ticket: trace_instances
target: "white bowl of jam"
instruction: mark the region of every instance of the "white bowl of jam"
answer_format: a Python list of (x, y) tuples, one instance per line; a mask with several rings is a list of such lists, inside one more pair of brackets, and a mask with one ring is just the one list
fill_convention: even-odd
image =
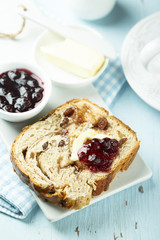
[(13, 122), (19, 122), (24, 121), (33, 117), (39, 113), (44, 107), (47, 103), (50, 96), (51, 91), (52, 87), (51, 82), (47, 75), (37, 66), (24, 63), (20, 62), (16, 62), (14, 63), (5, 63), (0, 66), (0, 118)]

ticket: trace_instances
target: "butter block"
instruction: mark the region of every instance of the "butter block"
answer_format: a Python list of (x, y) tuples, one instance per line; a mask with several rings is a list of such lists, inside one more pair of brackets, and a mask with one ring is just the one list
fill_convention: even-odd
[(88, 78), (94, 76), (104, 64), (105, 58), (103, 54), (102, 54), (98, 51), (80, 43), (74, 41), (70, 39), (65, 39), (65, 40), (55, 44), (46, 46), (41, 46), (40, 49), (41, 51), (52, 64), (69, 72), (83, 78)]

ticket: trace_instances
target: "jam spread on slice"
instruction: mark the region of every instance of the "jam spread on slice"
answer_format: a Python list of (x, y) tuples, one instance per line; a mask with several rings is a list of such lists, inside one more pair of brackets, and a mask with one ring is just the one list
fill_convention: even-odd
[(38, 102), (40, 102), (43, 96), (43, 92), (44, 90), (42, 86), (42, 82), (35, 74), (30, 71), (26, 69), (15, 69), (13, 70), (7, 71), (1, 74), (0, 75), (0, 109), (4, 110), (4, 111), (17, 113), (18, 112), (24, 112), (32, 109), (36, 106)]
[(100, 172), (98, 171), (106, 172), (110, 171), (112, 163), (114, 158), (119, 155), (119, 143), (117, 140), (106, 137), (107, 138), (102, 139), (99, 139), (95, 138), (91, 140), (88, 139), (83, 145), (79, 151), (78, 152), (79, 161), (84, 163), (92, 172)]

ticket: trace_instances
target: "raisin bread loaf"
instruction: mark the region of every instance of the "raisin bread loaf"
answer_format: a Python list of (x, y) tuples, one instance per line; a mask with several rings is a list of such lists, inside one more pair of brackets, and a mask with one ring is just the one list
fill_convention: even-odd
[[(109, 112), (86, 99), (74, 99), (57, 108), (42, 118), (37, 122), (30, 126), (25, 127), (13, 143), (11, 151), (11, 159), (14, 169), (22, 181), (28, 185), (39, 197), (47, 200), (55, 204), (59, 204), (64, 207), (70, 209), (70, 208), (79, 209), (90, 203), (92, 197), (100, 194), (108, 189), (111, 182), (119, 171), (127, 170), (134, 159), (139, 147), (139, 141), (137, 140), (136, 133), (118, 119), (108, 113)], [(95, 138), (104, 140), (106, 136), (109, 139), (115, 139), (118, 150), (117, 155), (112, 155), (112, 160), (109, 159), (111, 165), (105, 171), (95, 168), (91, 168), (84, 161), (80, 161), (80, 155), (77, 154), (85, 143), (87, 147), (87, 139), (90, 139), (89, 146), (91, 146), (91, 140)], [(99, 164), (95, 153), (94, 158), (90, 159), (90, 163), (96, 165), (95, 158), (98, 164)], [(98, 151), (98, 148), (94, 149), (94, 151)]]

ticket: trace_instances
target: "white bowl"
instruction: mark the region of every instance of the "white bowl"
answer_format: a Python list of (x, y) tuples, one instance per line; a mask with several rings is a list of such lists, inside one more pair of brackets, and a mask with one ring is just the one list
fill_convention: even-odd
[[(84, 79), (66, 71), (55, 66), (50, 62), (49, 62), (40, 50), (40, 46), (48, 45), (62, 41), (63, 38), (60, 37), (53, 32), (47, 31), (46, 31), (40, 35), (37, 40), (35, 44), (34, 55), (35, 53), (35, 59), (38, 65), (44, 69), (47, 73), (54, 84), (60, 86), (60, 87), (71, 88), (76, 88), (85, 86), (93, 82), (103, 73), (106, 68), (108, 64), (109, 60), (108, 58), (105, 59), (105, 63), (97, 73), (95, 76), (88, 78)], [(104, 38), (98, 32), (93, 29), (89, 27), (78, 25), (69, 25), (69, 27), (76, 31), (76, 29), (80, 29), (82, 31), (90, 31), (101, 38)]]
[(115, 5), (116, 0), (67, 0), (67, 2), (69, 6), (72, 10), (74, 14), (75, 14), (79, 17), (86, 20), (96, 20), (102, 18), (110, 13)]
[(44, 71), (39, 67), (35, 65), (31, 65), (27, 63), (17, 62), (13, 62), (15, 63), (5, 63), (0, 65), (0, 74), (6, 71), (12, 70), (15, 69), (25, 69), (29, 70), (39, 77), (42, 80), (44, 89), (43, 96), (42, 100), (31, 110), (25, 112), (19, 113), (15, 113), (7, 112), (1, 109), (0, 110), (0, 118), (13, 122), (20, 122), (30, 119), (39, 113), (44, 107), (47, 103), (51, 93), (52, 85), (50, 80)]

